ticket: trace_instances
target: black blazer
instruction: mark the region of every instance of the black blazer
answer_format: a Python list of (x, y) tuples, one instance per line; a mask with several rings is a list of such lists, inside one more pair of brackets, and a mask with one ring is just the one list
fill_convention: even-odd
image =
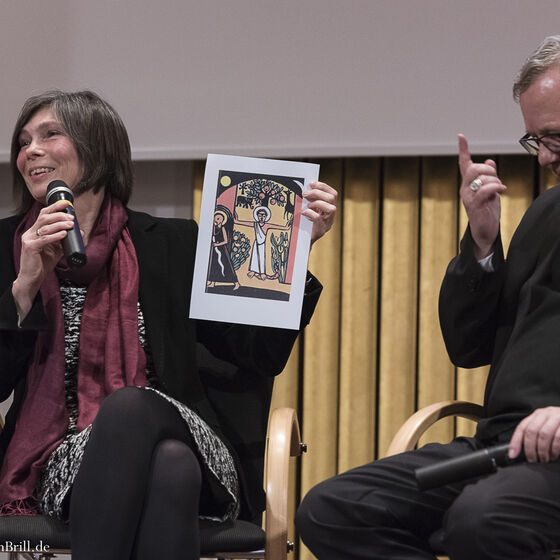
[[(233, 364), (252, 375), (273, 376), (281, 372), (288, 358), (299, 331), (195, 320), (188, 319), (196, 247), (197, 227), (193, 220), (156, 218), (144, 213), (129, 211), (128, 227), (136, 250), (140, 276), (139, 296), (145, 320), (147, 337), (150, 345), (155, 371), (164, 392), (187, 405), (201, 416), (228, 444), (216, 413), (209, 401), (198, 370), (196, 344), (200, 341), (214, 356)], [(25, 393), (25, 377), (38, 330), (48, 328), (39, 295), (31, 311), (18, 330), (16, 309), (11, 292), (11, 285), (15, 278), (13, 255), (13, 236), (22, 216), (0, 220), (0, 325), (0, 400), (5, 400), (14, 389), (14, 401), (7, 415), (5, 428), (0, 436), (0, 458), (2, 458), (13, 432), (17, 415)], [(301, 324), (302, 329), (309, 321), (321, 291), (319, 283), (312, 278), (309, 293), (305, 296)]]
[(442, 331), (450, 357), (456, 365), (470, 368), (492, 363), (485, 393), (485, 405), (488, 418), (479, 423), (477, 436), (488, 440), (513, 431), (518, 422), (537, 408), (560, 405), (560, 346), (558, 334), (560, 330), (560, 187), (555, 187), (541, 194), (526, 212), (512, 239), (506, 260), (504, 256), (500, 238), (494, 243), (493, 272), (484, 272), (474, 257), (472, 238), (468, 229), (462, 240), (460, 253), (449, 265), (441, 288), (439, 306)]

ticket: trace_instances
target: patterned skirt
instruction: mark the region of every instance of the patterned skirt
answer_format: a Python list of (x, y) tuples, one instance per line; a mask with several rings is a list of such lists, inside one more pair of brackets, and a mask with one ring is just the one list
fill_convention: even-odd
[[(69, 423), (66, 437), (51, 454), (43, 472), (39, 490), (39, 508), (42, 514), (67, 520), (67, 499), (82, 461), (83, 454), (91, 433), (91, 425), (82, 431), (77, 433), (76, 427), (78, 415), (77, 374), (79, 355), (79, 335), (82, 312), (86, 293), (85, 288), (66, 283), (61, 283), (61, 296), (65, 327), (65, 382), (66, 406), (69, 416)], [(148, 382), (151, 386), (142, 389), (153, 391), (177, 408), (196, 446), (203, 476), (203, 489), (209, 499), (210, 507), (205, 507), (212, 512), (201, 517), (218, 521), (234, 520), (239, 514), (239, 483), (234, 460), (227, 447), (203, 419), (185, 405), (158, 390), (158, 382), (154, 375), (149, 346), (147, 342), (144, 319), (140, 306), (138, 304), (138, 316), (139, 338), (146, 353), (147, 364), (146, 371)]]
[[(223, 521), (235, 519), (239, 512), (239, 483), (234, 461), (229, 450), (203, 419), (185, 405), (157, 390), (145, 387), (144, 390), (154, 391), (177, 408), (197, 448), (205, 483), (205, 487), (208, 491), (210, 500), (215, 502), (215, 511), (211, 514), (200, 514), (201, 518)], [(61, 519), (67, 519), (67, 500), (81, 462), (91, 431), (91, 425), (81, 432), (68, 435), (52, 453), (43, 472), (41, 483), (39, 509), (43, 514)], [(216, 499), (212, 500), (214, 494)]]

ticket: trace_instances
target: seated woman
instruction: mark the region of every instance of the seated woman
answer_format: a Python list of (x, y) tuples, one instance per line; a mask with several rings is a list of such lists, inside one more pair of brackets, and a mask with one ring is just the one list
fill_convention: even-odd
[[(298, 332), (191, 320), (188, 316), (197, 230), (194, 221), (157, 218), (126, 208), (132, 189), (132, 164), (127, 130), (113, 108), (91, 91), (69, 93), (52, 91), (30, 98), (24, 103), (13, 133), (11, 152), (14, 191), (19, 203), (18, 215), (0, 220), (0, 373), (0, 400), (15, 392), (0, 439), (0, 514), (44, 514), (69, 520), (74, 560), (95, 558), (101, 537), (104, 559), (171, 557), (176, 550), (185, 550), (185, 558), (199, 558), (198, 517), (229, 521), (238, 515), (242, 493), (237, 463), (202, 387), (195, 362), (195, 342), (201, 342), (215, 355), (248, 370), (271, 376), (282, 371)], [(55, 179), (63, 180), (73, 192), (75, 210), (86, 248), (87, 262), (82, 268), (68, 268), (61, 243), (74, 221), (63, 200), (46, 207), (46, 186)], [(314, 222), (312, 240), (318, 239), (333, 225), (337, 192), (324, 183), (314, 183), (306, 196), (310, 204), (304, 214)], [(313, 277), (308, 281), (301, 322), (302, 329), (310, 319), (321, 288)]]

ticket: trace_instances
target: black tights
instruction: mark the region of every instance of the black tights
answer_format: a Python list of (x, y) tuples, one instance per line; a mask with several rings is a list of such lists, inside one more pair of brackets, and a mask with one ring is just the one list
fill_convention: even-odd
[(70, 524), (73, 560), (86, 560), (102, 558), (108, 560), (170, 558), (199, 559), (198, 515), (201, 484), (201, 472), (190, 435), (178, 411), (161, 396), (149, 390), (127, 387), (114, 392), (105, 399), (95, 420), (73, 488), (70, 504)]

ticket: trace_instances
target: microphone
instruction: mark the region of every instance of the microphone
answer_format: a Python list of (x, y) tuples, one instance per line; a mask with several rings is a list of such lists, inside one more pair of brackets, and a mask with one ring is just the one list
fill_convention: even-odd
[(85, 250), (76, 215), (73, 207), (74, 197), (72, 192), (63, 180), (55, 180), (50, 182), (47, 188), (46, 199), (47, 206), (59, 201), (64, 200), (70, 203), (63, 211), (74, 216), (74, 224), (73, 229), (67, 231), (67, 236), (62, 239), (62, 244), (66, 261), (71, 268), (77, 268), (82, 266), (86, 263), (87, 259)]
[(422, 491), (442, 486), (451, 483), (492, 473), (496, 471), (498, 466), (504, 466), (524, 460), (523, 453), (514, 459), (508, 457), (509, 442), (473, 452), (463, 456), (447, 459), (435, 464), (415, 469), (415, 475), (418, 487)]

